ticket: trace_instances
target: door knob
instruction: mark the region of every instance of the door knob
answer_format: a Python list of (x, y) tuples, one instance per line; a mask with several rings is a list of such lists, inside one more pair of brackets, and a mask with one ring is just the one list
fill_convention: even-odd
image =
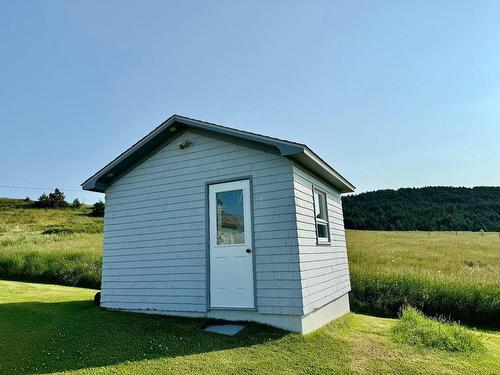
[(253, 251), (249, 248), (245, 250), (247, 254), (248, 252), (249, 254)]

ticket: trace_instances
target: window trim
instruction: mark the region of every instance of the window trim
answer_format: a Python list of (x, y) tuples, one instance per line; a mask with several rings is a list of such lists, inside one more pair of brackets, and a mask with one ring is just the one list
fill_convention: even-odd
[[(330, 226), (328, 212), (328, 200), (327, 193), (323, 190), (318, 188), (313, 185), (312, 189), (313, 209), (314, 213), (315, 225), (316, 241), (317, 245), (331, 245)], [(322, 194), (324, 196), (325, 210), (326, 219), (317, 218), (315, 198), (316, 193)], [(327, 233), (327, 237), (319, 237), (318, 224), (322, 225), (326, 225)]]

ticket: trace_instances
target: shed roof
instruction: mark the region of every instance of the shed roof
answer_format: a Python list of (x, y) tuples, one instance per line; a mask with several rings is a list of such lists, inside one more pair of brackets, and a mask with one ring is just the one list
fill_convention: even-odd
[(148, 134), (109, 163), (81, 184), (83, 190), (102, 192), (122, 175), (146, 158), (159, 147), (175, 139), (179, 133), (189, 128), (202, 130), (216, 133), (220, 135), (238, 138), (243, 140), (262, 144), (276, 148), (280, 155), (290, 158), (320, 177), (341, 192), (353, 192), (355, 188), (352, 184), (329, 165), (304, 144), (289, 141), (262, 135), (232, 128), (177, 115), (173, 115)]

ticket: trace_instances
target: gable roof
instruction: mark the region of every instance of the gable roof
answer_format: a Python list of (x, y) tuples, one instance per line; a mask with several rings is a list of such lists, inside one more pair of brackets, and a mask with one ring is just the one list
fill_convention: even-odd
[(178, 136), (180, 132), (190, 128), (212, 132), (223, 136), (227, 136), (273, 147), (278, 151), (281, 156), (287, 157), (295, 161), (318, 176), (341, 192), (353, 192), (355, 187), (304, 144), (289, 141), (240, 130), (177, 115), (173, 115), (164, 122), (85, 181), (81, 185), (84, 190), (102, 192), (122, 175), (149, 156), (155, 150), (166, 142), (170, 142)]

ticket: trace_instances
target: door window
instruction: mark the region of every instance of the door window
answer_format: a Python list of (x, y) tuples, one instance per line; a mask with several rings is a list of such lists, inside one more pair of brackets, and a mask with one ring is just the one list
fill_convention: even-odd
[(217, 227), (216, 229), (217, 245), (222, 245), (241, 244), (245, 243), (244, 207), (243, 200), (243, 190), (233, 190), (231, 191), (225, 191), (216, 193), (216, 221)]

